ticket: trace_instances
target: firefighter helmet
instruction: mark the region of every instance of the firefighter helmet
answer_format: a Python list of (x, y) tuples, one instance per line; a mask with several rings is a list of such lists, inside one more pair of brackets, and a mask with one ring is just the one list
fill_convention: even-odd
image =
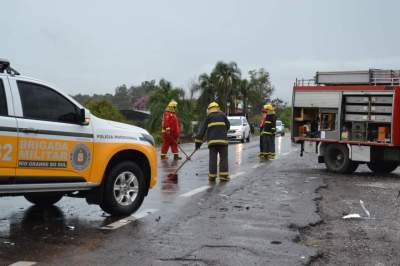
[(168, 105), (167, 107), (170, 108), (176, 108), (177, 106), (177, 102), (175, 100), (171, 100)]
[(269, 104), (264, 105), (264, 109), (269, 111), (273, 111), (274, 109), (271, 103), (267, 103)]
[(215, 102), (211, 102), (208, 106), (208, 109), (215, 108), (219, 108), (219, 104), (218, 103), (214, 101)]

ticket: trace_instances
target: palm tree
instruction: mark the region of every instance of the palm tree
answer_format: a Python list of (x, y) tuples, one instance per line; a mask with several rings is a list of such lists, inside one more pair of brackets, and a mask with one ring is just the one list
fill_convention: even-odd
[[(221, 61), (216, 64), (211, 74), (211, 79), (213, 84), (216, 88), (219, 101), (222, 102), (223, 110), (227, 112), (228, 110), (228, 102), (234, 101), (238, 86), (237, 86), (240, 79), (241, 74), (240, 70), (235, 62), (225, 63)], [(234, 104), (231, 109), (234, 109)]]
[(243, 102), (243, 114), (247, 114), (248, 112), (248, 103), (249, 97), (252, 93), (250, 84), (248, 80), (246, 79), (244, 79), (240, 81), (239, 88), (239, 92)]
[(200, 116), (199, 118), (203, 118), (204, 117), (206, 108), (210, 102), (215, 101), (217, 97), (217, 91), (214, 86), (210, 76), (208, 74), (204, 73), (198, 77), (198, 83), (194, 84), (194, 85), (191, 90), (193, 94), (194, 93), (199, 92), (200, 94), (198, 99), (197, 100), (197, 113), (201, 115)]

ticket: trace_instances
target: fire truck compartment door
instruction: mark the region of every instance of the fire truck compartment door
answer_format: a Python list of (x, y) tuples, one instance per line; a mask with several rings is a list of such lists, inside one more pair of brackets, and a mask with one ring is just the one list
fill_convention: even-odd
[(297, 107), (308, 107), (329, 108), (338, 108), (341, 96), (341, 92), (331, 91), (298, 91), (295, 93), (294, 106)]
[(350, 155), (351, 153), (351, 157), (350, 159), (354, 161), (365, 162), (370, 162), (371, 154), (371, 148), (368, 146), (351, 145), (351, 150)]

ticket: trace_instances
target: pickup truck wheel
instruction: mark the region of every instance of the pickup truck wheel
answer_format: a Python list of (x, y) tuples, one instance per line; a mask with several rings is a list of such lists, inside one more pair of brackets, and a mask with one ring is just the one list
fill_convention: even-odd
[(58, 202), (62, 198), (64, 194), (60, 193), (30, 193), (24, 195), (25, 199), (34, 204), (39, 206), (43, 206), (44, 207), (53, 205)]
[(247, 138), (246, 137), (246, 142), (249, 143), (250, 141), (250, 132)]
[(357, 169), (358, 165), (359, 164), (350, 160), (348, 150), (346, 146), (345, 145), (337, 144), (331, 144), (327, 146), (325, 153), (325, 162), (326, 166), (329, 171), (337, 173), (346, 174), (352, 173)]
[(145, 184), (146, 184), (144, 175), (140, 167), (132, 161), (126, 161), (118, 164), (111, 169), (106, 177), (104, 191), (104, 195), (103, 202), (99, 205), (104, 211), (112, 215), (120, 216), (129, 215), (139, 209), (144, 199), (146, 191)]
[(371, 163), (367, 163), (368, 168), (375, 173), (382, 174), (386, 174), (390, 173), (395, 170), (398, 166), (399, 164), (396, 162), (369, 162)]

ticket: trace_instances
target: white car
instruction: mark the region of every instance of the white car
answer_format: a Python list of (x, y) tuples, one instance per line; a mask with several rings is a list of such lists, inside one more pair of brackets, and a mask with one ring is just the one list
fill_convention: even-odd
[(276, 135), (284, 136), (285, 134), (285, 127), (281, 120), (276, 120)]
[(242, 143), (251, 141), (250, 140), (250, 127), (248, 122), (245, 116), (228, 116), (228, 119), (230, 123), (230, 128), (228, 131), (228, 139), (234, 141), (241, 141)]

